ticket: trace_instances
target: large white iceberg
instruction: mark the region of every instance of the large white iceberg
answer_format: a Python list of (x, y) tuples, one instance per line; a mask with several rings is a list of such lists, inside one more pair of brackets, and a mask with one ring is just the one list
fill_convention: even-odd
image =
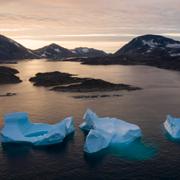
[(164, 122), (164, 126), (166, 130), (171, 137), (175, 139), (180, 139), (180, 118), (175, 118), (170, 115), (168, 115), (166, 121)]
[(84, 151), (90, 153), (94, 153), (99, 151), (107, 147), (112, 143), (125, 143), (127, 144), (142, 136), (141, 130), (138, 126), (124, 121), (116, 118), (103, 117), (103, 118), (98, 117), (95, 112), (94, 114), (89, 108), (84, 115), (83, 119), (86, 120), (80, 126), (81, 129), (85, 131), (89, 131), (88, 135), (87, 135), (84, 147)]
[(73, 117), (69, 117), (60, 122), (56, 124), (51, 125), (43, 123), (31, 123), (28, 117), (28, 114), (24, 112), (15, 112), (17, 113), (12, 113), (5, 115), (4, 120), (4, 126), (1, 132), (1, 141), (4, 143), (12, 142), (16, 142), (18, 143), (23, 142), (32, 143), (32, 144), (37, 146), (44, 145), (49, 145), (58, 143), (62, 142), (65, 137), (70, 134), (74, 132), (75, 128), (74, 127)]

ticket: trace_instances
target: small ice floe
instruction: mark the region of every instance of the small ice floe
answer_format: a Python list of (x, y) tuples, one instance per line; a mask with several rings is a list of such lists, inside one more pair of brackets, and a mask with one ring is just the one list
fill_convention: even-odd
[(164, 122), (164, 126), (166, 130), (171, 137), (175, 139), (180, 139), (180, 118), (176, 118), (171, 116), (172, 115), (168, 115), (166, 121)]
[(84, 147), (84, 151), (90, 153), (94, 153), (106, 148), (112, 144), (118, 144), (116, 143), (127, 144), (132, 142), (136, 139), (142, 136), (141, 130), (138, 126), (124, 121), (116, 118), (103, 117), (103, 118), (98, 117), (95, 113), (88, 109), (85, 114), (84, 117), (85, 122), (83, 122), (80, 126), (81, 129), (85, 131), (89, 131), (88, 135), (87, 135)]
[(51, 125), (43, 123), (31, 123), (28, 117), (28, 114), (24, 112), (15, 112), (17, 113), (12, 113), (4, 115), (4, 126), (2, 130), (1, 131), (1, 139), (2, 143), (24, 143), (31, 143), (34, 145), (38, 146), (43, 145), (47, 145), (56, 144), (62, 142), (66, 136), (74, 132), (75, 128), (74, 127), (73, 117), (69, 117), (60, 122), (56, 124)]

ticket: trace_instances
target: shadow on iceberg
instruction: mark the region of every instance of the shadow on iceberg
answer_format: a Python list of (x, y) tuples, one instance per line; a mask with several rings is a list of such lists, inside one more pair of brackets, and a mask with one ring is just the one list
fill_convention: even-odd
[(84, 131), (89, 131), (88, 136), (87, 134), (84, 147), (84, 151), (88, 153), (95, 153), (104, 149), (111, 146), (113, 144), (122, 144), (126, 145), (131, 143), (142, 136), (141, 130), (138, 126), (124, 121), (119, 119), (106, 117), (101, 118), (99, 117), (93, 112), (89, 109), (88, 109), (84, 115), (84, 118), (85, 122), (83, 122), (80, 126), (80, 128)]
[(51, 125), (43, 123), (31, 123), (28, 117), (28, 114), (23, 112), (19, 112), (15, 113), (12, 113), (5, 115), (4, 120), (4, 126), (1, 132), (1, 142), (4, 143), (29, 143), (34, 145), (35, 146), (41, 146), (52, 145), (57, 144), (63, 142), (64, 138), (69, 135), (73, 133), (75, 131), (73, 119), (72, 117), (69, 117), (60, 122), (56, 124)]

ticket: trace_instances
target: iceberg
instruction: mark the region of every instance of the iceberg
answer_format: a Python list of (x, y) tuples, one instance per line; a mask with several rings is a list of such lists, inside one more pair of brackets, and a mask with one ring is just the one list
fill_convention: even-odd
[(109, 144), (119, 143), (124, 144), (128, 144), (132, 142), (136, 139), (141, 137), (142, 135), (140, 127), (136, 125), (132, 124), (116, 118), (102, 117), (102, 118), (97, 116), (94, 112), (89, 109), (88, 109), (84, 115), (83, 120), (84, 118), (84, 122), (80, 125), (80, 128), (84, 131), (89, 131), (89, 132), (86, 138), (84, 147), (84, 151), (88, 153), (94, 153), (99, 151), (111, 145)]
[(1, 139), (2, 143), (8, 143), (12, 142), (17, 143), (30, 143), (36, 146), (49, 145), (56, 144), (62, 142), (66, 136), (74, 132), (75, 131), (73, 118), (71, 117), (66, 118), (62, 121), (56, 124), (50, 125), (51, 124), (39, 123), (33, 123), (29, 120), (28, 115), (27, 113), (23, 112), (17, 112), (15, 113), (10, 113), (5, 115), (4, 118), (4, 126), (2, 130), (1, 131)]
[(180, 118), (176, 118), (171, 116), (172, 115), (168, 115), (166, 121), (164, 122), (164, 126), (166, 130), (171, 137), (175, 139), (180, 139)]

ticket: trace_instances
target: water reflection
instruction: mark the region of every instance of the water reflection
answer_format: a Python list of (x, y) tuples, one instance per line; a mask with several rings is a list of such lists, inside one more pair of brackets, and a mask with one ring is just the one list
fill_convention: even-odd
[(33, 152), (31, 151), (42, 151), (48, 154), (57, 154), (64, 153), (68, 151), (68, 147), (69, 143), (74, 141), (74, 133), (71, 134), (65, 138), (63, 142), (58, 144), (46, 146), (33, 146), (32, 144), (28, 143), (2, 143), (2, 149), (3, 153), (7, 156), (7, 158), (25, 157), (30, 154)]
[(2, 143), (2, 150), (3, 154), (5, 154), (8, 158), (12, 157), (10, 158), (15, 158), (20, 156), (21, 157), (26, 157), (30, 152), (32, 148), (32, 145), (27, 143), (20, 144), (19, 142), (19, 144), (15, 143), (11, 143), (5, 144), (7, 143)]
[(85, 159), (90, 166), (96, 166), (99, 164), (101, 164), (103, 159), (107, 156), (113, 156), (121, 159), (133, 161), (142, 161), (151, 159), (156, 155), (157, 151), (157, 150), (152, 144), (148, 142), (144, 142), (143, 140), (139, 139), (129, 144), (110, 144), (112, 145), (108, 148), (96, 153), (90, 154), (85, 153), (84, 156)]
[[(158, 144), (158, 149), (148, 142), (144, 141), (139, 142), (127, 147), (116, 145), (94, 155), (88, 155), (83, 153), (84, 136), (81, 131), (77, 129), (75, 138), (62, 145), (58, 145), (51, 147), (37, 148), (28, 145), (4, 146), (0, 148), (0, 174), (1, 180), (3, 175), (10, 176), (11, 179), (22, 179), (26, 177), (33, 179), (42, 178), (46, 179), (48, 174), (48, 179), (53, 179), (67, 177), (66, 179), (72, 179), (76, 176), (79, 180), (88, 177), (92, 179), (109, 179), (126, 176), (129, 179), (151, 176), (153, 172), (160, 178), (164, 178), (164, 172), (169, 172), (168, 177), (174, 177), (180, 174), (176, 167), (180, 166), (179, 156), (180, 158), (179, 144), (170, 141), (164, 138), (160, 128), (159, 127), (167, 113), (179, 117), (179, 112), (180, 98), (180, 73), (175, 71), (170, 71), (144, 66), (94, 66), (80, 65), (79, 63), (53, 62), (49, 62), (36, 60), (34, 61), (21, 62), (15, 65), (7, 65), (18, 69), (20, 72), (19, 76), (23, 79), (23, 83), (16, 85), (9, 85), (1, 86), (0, 93), (9, 92), (17, 92), (17, 96), (1, 98), (0, 117), (0, 125), (3, 125), (3, 115), (9, 112), (22, 111), (28, 112), (33, 122), (48, 123), (53, 124), (68, 116), (74, 116), (76, 127), (83, 122), (82, 117), (84, 112), (87, 108), (96, 109), (97, 114), (131, 120), (130, 123), (139, 124), (148, 140), (152, 140)], [(38, 72), (57, 71), (55, 70), (74, 74), (78, 74), (79, 77), (86, 77), (97, 78), (116, 83), (124, 83), (142, 87), (144, 90), (128, 93), (123, 93), (122, 98), (98, 98), (93, 100), (87, 99), (81, 100), (70, 97), (78, 94), (71, 93), (63, 93), (50, 91), (45, 88), (35, 87), (27, 80)], [(142, 163), (143, 159), (148, 161)], [(157, 155), (157, 149), (159, 154)]]
[(109, 149), (109, 153), (113, 155), (124, 159), (131, 160), (137, 160), (142, 161), (147, 160), (153, 158), (156, 154), (157, 150), (156, 149), (151, 143), (145, 142), (141, 140), (137, 140), (129, 144), (112, 144), (110, 148)]
[(103, 161), (108, 154), (108, 147), (107, 149), (103, 149), (103, 150), (96, 153), (91, 154), (85, 153), (84, 154), (84, 160), (86, 161), (89, 166), (89, 167), (93, 168), (98, 166), (103, 163)]
[(165, 131), (164, 134), (165, 138), (169, 141), (179, 144), (180, 144), (180, 138), (176, 139), (171, 136), (168, 132), (164, 130)]

